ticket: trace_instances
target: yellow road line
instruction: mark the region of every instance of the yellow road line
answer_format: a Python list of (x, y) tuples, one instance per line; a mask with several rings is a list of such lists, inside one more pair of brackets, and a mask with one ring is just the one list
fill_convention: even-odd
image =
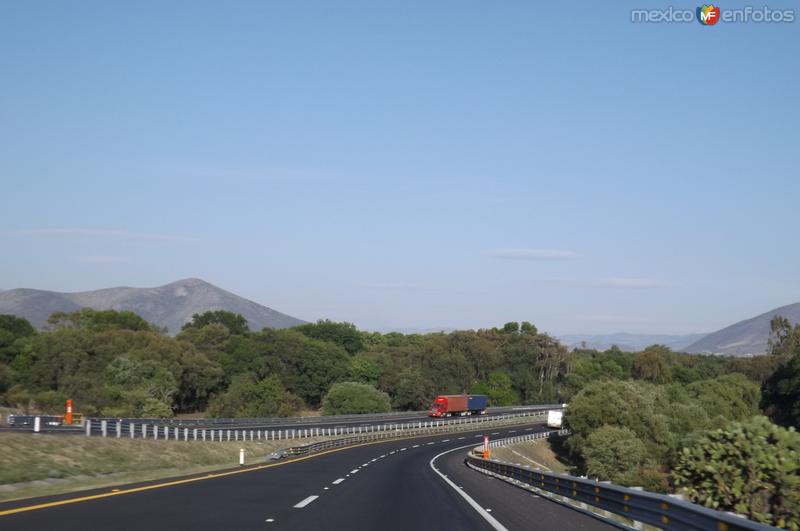
[(72, 504), (122, 495), (174, 486), (250, 472), (286, 465), (332, 453), (359, 447), (411, 439), (415, 439), (436, 436), (432, 435), (422, 435), (373, 441), (324, 451), (278, 463), (274, 463), (225, 472), (213, 473), (204, 476), (177, 480), (123, 490), (118, 490), (97, 494), (14, 508), (0, 511), (0, 517), (25, 512)]
[(113, 490), (109, 492), (75, 498), (72, 498), (0, 511), (0, 516), (5, 516), (25, 512), (104, 498), (156, 489), (239, 474), (285, 465), (343, 450), (380, 442), (388, 442), (392, 440), (378, 441), (348, 446), (316, 453), (282, 462), (256, 466), (232, 471), (208, 474), (204, 476), (171, 481), (167, 482), (121, 490)]

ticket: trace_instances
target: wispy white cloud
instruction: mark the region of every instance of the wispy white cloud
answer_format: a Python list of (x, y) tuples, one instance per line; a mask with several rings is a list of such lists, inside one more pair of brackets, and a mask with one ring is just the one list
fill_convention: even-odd
[(26, 229), (4, 230), (0, 231), (0, 235), (11, 236), (67, 237), (91, 237), (113, 239), (119, 239), (153, 241), (186, 242), (198, 241), (194, 238), (165, 234), (140, 232), (123, 230), (95, 228), (36, 228), (34, 229)]
[(656, 279), (643, 277), (609, 277), (595, 280), (592, 285), (602, 287), (607, 287), (631, 289), (657, 288), (662, 287), (666, 287), (668, 284), (662, 281)]
[(486, 255), (496, 258), (522, 260), (551, 260), (576, 258), (577, 254), (574, 251), (554, 249), (522, 248), (500, 248), (487, 251)]
[(74, 257), (74, 260), (80, 263), (91, 264), (114, 264), (127, 262), (128, 258), (123, 256), (101, 255), (84, 255)]

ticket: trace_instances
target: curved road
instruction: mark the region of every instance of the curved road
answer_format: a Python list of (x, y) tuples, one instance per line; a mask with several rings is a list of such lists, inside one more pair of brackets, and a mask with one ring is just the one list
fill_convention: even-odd
[[(74, 498), (79, 494), (0, 504), (0, 530), (55, 529), (64, 530), (111, 529), (151, 530), (158, 529), (263, 529), (297, 530), (320, 529), (346, 530), (371, 529), (391, 530), (510, 529), (571, 529), (590, 530), (613, 529), (605, 523), (469, 469), (463, 463), (466, 447), (480, 444), (482, 431), (384, 442), (335, 451), (303, 460), (278, 463), (270, 467), (127, 493), (134, 486), (123, 486), (120, 494), (11, 514), (2, 514), (9, 509)], [(495, 428), (489, 433), (499, 437), (544, 430), (541, 424), (523, 427)], [(474, 500), (477, 510), (431, 468), (431, 461), (435, 458), (434, 465), (457, 487)], [(108, 494), (110, 488), (87, 494)]]

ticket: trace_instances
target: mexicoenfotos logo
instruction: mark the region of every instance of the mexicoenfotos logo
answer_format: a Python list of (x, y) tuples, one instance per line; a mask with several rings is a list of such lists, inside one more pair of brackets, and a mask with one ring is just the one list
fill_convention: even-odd
[(710, 5), (702, 5), (696, 9), (696, 14), (697, 20), (700, 24), (709, 26), (714, 25), (719, 21), (720, 9), (712, 4)]
[(631, 10), (631, 23), (690, 23), (696, 20), (700, 24), (704, 26), (712, 26), (721, 21), (726, 24), (735, 23), (793, 23), (795, 19), (795, 9), (772, 9), (766, 6), (756, 8), (751, 6), (723, 10), (718, 6), (711, 4), (704, 4), (693, 10), (670, 7), (657, 9), (637, 9)]

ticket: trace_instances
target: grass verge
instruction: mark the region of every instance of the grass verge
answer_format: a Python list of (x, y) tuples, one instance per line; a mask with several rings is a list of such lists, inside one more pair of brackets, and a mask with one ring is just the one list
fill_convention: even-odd
[[(0, 469), (0, 501), (55, 494), (100, 487), (152, 480), (239, 466), (239, 448), (245, 448), (247, 465), (265, 461), (269, 453), (288, 446), (288, 441), (202, 442), (139, 440), (61, 435), (0, 433), (0, 446), (2, 450), (2, 465)], [(311, 438), (302, 442), (318, 440)]]
[(528, 441), (493, 449), (491, 457), (497, 459), (510, 463), (521, 465), (529, 465), (534, 468), (541, 468), (557, 472), (568, 472), (568, 466), (560, 461), (557, 455), (550, 446), (549, 440), (545, 439)]

